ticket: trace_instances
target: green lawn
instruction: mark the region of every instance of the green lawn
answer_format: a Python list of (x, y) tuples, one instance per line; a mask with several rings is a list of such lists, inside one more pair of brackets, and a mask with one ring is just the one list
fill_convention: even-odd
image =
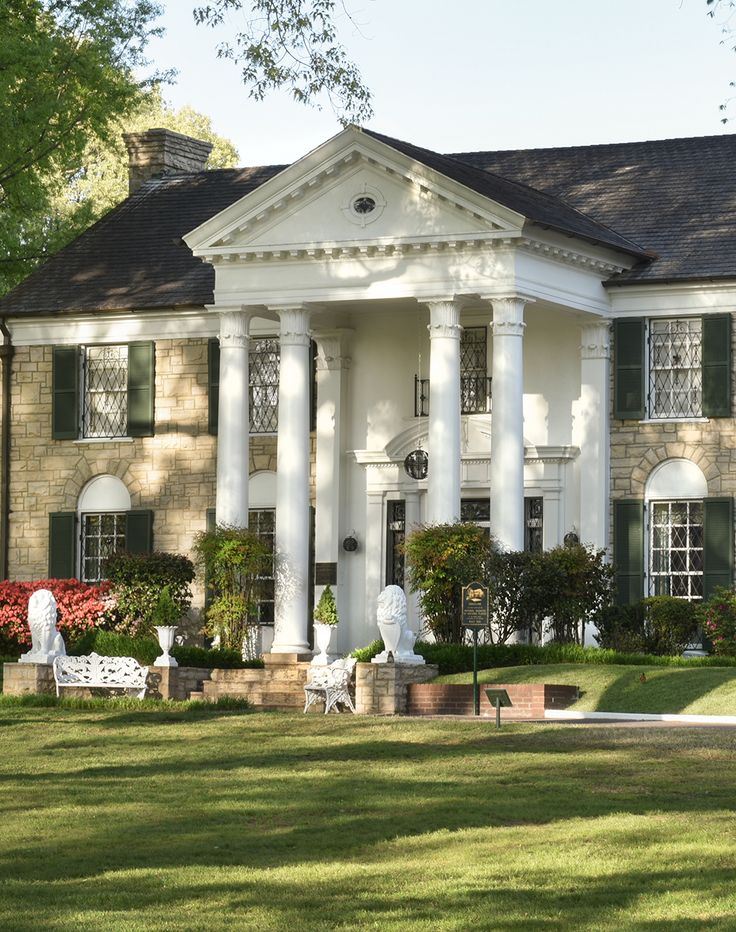
[(490, 723), (382, 719), (345, 716), (66, 709), (0, 706), (0, 833), (0, 929), (170, 930), (193, 929), (316, 930), (328, 929), (495, 930), (557, 929), (733, 929), (736, 906), (733, 866), (736, 861), (736, 731), (701, 729), (508, 725), (498, 732)]
[[(551, 664), (485, 669), (479, 672), (479, 681), (487, 683), (518, 683), (529, 682), (579, 685), (582, 693), (581, 699), (570, 708), (583, 711), (671, 713), (736, 715), (736, 667), (696, 667), (626, 666), (587, 664)], [(460, 683), (472, 683), (472, 672), (441, 677), (434, 682)]]

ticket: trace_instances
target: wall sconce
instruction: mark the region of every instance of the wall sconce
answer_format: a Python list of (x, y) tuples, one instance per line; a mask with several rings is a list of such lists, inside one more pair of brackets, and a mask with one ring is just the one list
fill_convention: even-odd
[(572, 548), (580, 544), (580, 539), (577, 533), (574, 526), (564, 537), (563, 540), (564, 546), (568, 548)]

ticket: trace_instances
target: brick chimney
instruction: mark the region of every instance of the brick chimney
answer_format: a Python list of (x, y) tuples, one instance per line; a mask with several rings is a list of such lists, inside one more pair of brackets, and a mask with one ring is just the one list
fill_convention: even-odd
[(129, 194), (133, 193), (144, 183), (154, 176), (164, 173), (189, 173), (203, 170), (212, 149), (212, 144), (163, 128), (153, 128), (141, 133), (125, 133), (124, 138), (129, 157)]

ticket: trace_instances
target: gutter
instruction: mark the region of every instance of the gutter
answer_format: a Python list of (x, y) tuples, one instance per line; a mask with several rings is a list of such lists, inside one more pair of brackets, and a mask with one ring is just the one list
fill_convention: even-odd
[(3, 337), (3, 342), (0, 346), (2, 409), (0, 416), (0, 580), (8, 580), (9, 560), (10, 500), (10, 444), (11, 422), (11, 392), (12, 360), (15, 353), (11, 335), (3, 317), (0, 321), (0, 331)]

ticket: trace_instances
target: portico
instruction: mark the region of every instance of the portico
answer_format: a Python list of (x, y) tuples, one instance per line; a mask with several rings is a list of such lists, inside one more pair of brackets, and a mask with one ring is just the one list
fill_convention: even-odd
[[(375, 598), (387, 581), (388, 513), (390, 502), (403, 502), (405, 531), (418, 522), (442, 523), (460, 520), (466, 499), (489, 501), (491, 531), (505, 549), (525, 548), (525, 497), (544, 502), (544, 545), (556, 545), (573, 526), (598, 546), (605, 545), (608, 492), (598, 453), (588, 452), (592, 443), (601, 444), (607, 428), (607, 354), (589, 347), (603, 343), (610, 310), (602, 279), (631, 261), (610, 247), (531, 226), (524, 214), (389, 146), (379, 138), (349, 128), (186, 236), (187, 245), (215, 268), (215, 300), (209, 312), (219, 315), (221, 355), (216, 520), (246, 527), (248, 518), (248, 345), (252, 321), (271, 321), (281, 345), (275, 545), (275, 653), (305, 653), (312, 562), (334, 566), (340, 615), (348, 622), (340, 635), (357, 644), (372, 632)], [(486, 330), (493, 410), (463, 413), (461, 342), (466, 327)], [(421, 354), (430, 363), (428, 415), (411, 415), (410, 380)], [(418, 445), (429, 453), (429, 471), (425, 480), (410, 479), (403, 469), (403, 458)], [(310, 434), (311, 342), (316, 344), (317, 417), (315, 435)], [(561, 366), (560, 386), (551, 390), (540, 385), (539, 366)], [(353, 531), (360, 545), (355, 553), (344, 552), (340, 542)], [(310, 505), (316, 508), (314, 540), (310, 528)], [(593, 511), (583, 503), (595, 494), (598, 503)]]

